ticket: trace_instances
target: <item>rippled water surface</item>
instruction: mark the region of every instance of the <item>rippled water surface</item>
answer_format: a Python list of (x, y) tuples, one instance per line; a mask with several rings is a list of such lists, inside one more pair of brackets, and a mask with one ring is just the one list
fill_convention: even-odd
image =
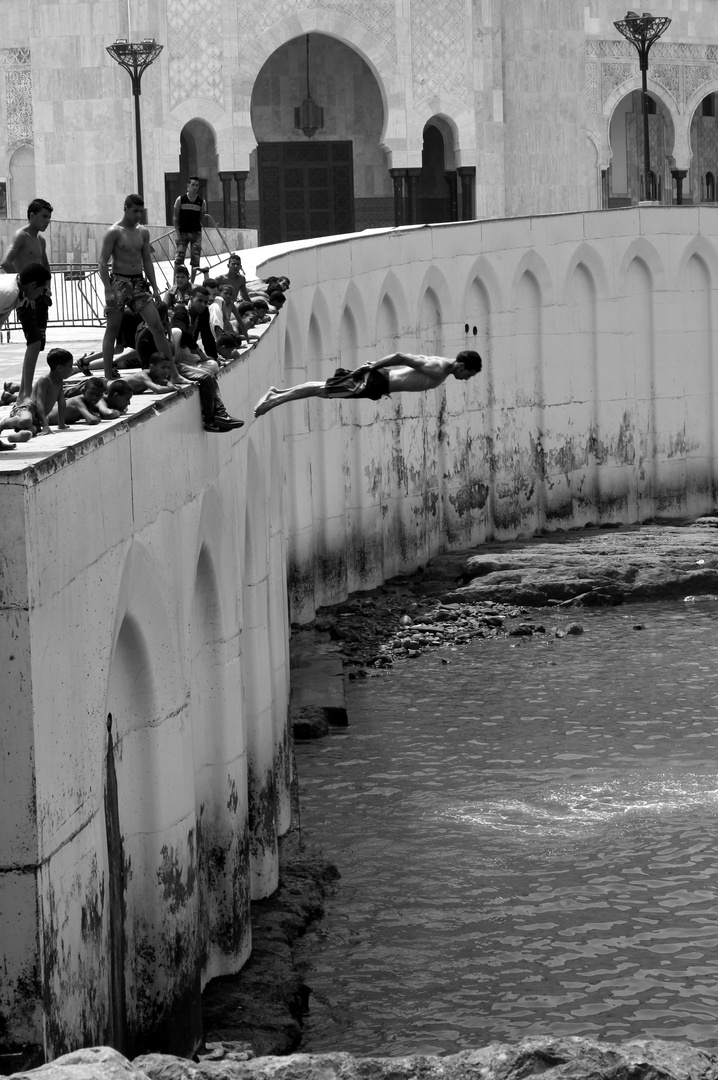
[[(300, 954), (312, 992), (304, 1050), (341, 1049), (365, 1053), (447, 1052), (534, 1033), (581, 1034), (618, 1040), (641, 1035), (715, 1045), (718, 1039), (718, 603), (674, 603), (580, 613), (583, 637), (492, 640), (408, 661), (384, 676), (348, 683), (351, 726), (319, 742), (297, 745), (304, 836), (338, 864), (343, 878), (318, 931), (309, 936)], [(563, 624), (548, 614), (546, 628)]]

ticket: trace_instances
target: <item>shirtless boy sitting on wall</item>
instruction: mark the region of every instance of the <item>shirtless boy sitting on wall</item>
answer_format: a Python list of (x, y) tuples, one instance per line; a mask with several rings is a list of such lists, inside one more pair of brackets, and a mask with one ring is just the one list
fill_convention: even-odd
[(451, 375), (462, 382), (481, 372), (482, 362), (480, 355), (471, 349), (458, 353), (455, 359), (396, 352), (372, 364), (366, 364), (352, 371), (338, 367), (333, 376), (324, 382), (307, 382), (283, 390), (272, 386), (255, 406), (255, 416), (260, 416), (280, 405), (308, 397), (378, 400), (382, 397), (401, 392), (423, 392), (439, 386)]

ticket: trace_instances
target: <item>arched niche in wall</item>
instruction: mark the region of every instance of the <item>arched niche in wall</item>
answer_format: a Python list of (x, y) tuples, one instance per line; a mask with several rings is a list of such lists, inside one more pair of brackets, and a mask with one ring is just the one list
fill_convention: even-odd
[(459, 207), (458, 180), (456, 170), (456, 137), (453, 125), (444, 116), (434, 116), (425, 125), (423, 133), (421, 172), (417, 181), (417, 205), (413, 222), (424, 224), (459, 220)]
[[(612, 113), (609, 126), (611, 154), (608, 172), (608, 207), (637, 205), (640, 201), (654, 196), (645, 190), (642, 90), (632, 90), (619, 100)], [(648, 93), (649, 162), (656, 201), (670, 203), (672, 199), (672, 185), (670, 169), (675, 139), (673, 120), (669, 110), (656, 94)]]
[(10, 159), (8, 170), (9, 189), (8, 194), (8, 217), (20, 219), (25, 219), (28, 205), (36, 196), (35, 163), (35, 155), (34, 148), (29, 145), (21, 145), (15, 150)]
[(180, 136), (179, 174), (165, 174), (166, 194), (168, 221), (171, 221), (171, 210), (176, 198), (185, 193), (189, 176), (195, 175), (200, 178), (200, 193), (207, 203), (207, 212), (213, 220), (221, 223), (224, 219), (224, 210), (222, 186), (219, 176), (218, 157), (215, 130), (209, 122), (199, 117), (195, 117), (183, 125)]
[[(275, 50), (259, 71), (251, 95), (251, 124), (258, 146), (251, 156), (246, 188), (247, 226), (260, 229), (260, 243), (264, 244), (394, 225), (393, 190), (386, 153), (380, 144), (386, 121), (382, 93), (373, 71), (356, 50), (332, 35), (314, 32), (294, 37)], [(309, 97), (324, 113), (311, 137), (295, 124), (295, 113)]]
[(693, 204), (718, 202), (718, 92), (714, 91), (705, 95), (696, 108), (691, 119), (690, 134), (691, 161), (688, 186)]

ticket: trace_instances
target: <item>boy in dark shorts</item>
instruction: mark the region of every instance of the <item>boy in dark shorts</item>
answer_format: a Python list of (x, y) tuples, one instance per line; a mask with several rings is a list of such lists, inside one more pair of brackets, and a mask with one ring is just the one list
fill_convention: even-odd
[(47, 271), (47, 283), (41, 293), (32, 301), (18, 304), (16, 313), (23, 330), (27, 345), (23, 365), (18, 402), (30, 396), (38, 356), (45, 348), (49, 308), (52, 302), (50, 285), (51, 279), (45, 241), (42, 235), (50, 223), (53, 207), (44, 199), (36, 198), (29, 204), (27, 212), (28, 224), (17, 230), (0, 266), (9, 274), (19, 273), (31, 264), (41, 264)]
[(471, 349), (457, 353), (456, 359), (405, 353), (393, 353), (372, 364), (367, 364), (353, 371), (341, 368), (336, 369), (334, 376), (324, 382), (308, 382), (283, 390), (273, 387), (262, 397), (255, 408), (255, 416), (259, 416), (282, 404), (310, 397), (345, 399), (376, 399), (400, 392), (422, 392), (438, 387), (451, 375), (462, 382), (481, 372), (482, 362), (480, 355)]

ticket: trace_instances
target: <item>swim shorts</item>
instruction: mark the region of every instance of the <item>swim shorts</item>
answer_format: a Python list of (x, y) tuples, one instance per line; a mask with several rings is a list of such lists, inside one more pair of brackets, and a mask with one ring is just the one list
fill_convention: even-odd
[(187, 247), (190, 246), (190, 262), (192, 267), (199, 267), (201, 257), (202, 245), (202, 232), (195, 233), (176, 231), (176, 243), (175, 266), (183, 265), (186, 255)]
[(29, 411), (31, 415), (34, 430), (36, 435), (43, 427), (43, 424), (39, 414), (37, 403), (30, 399), (26, 399), (21, 402), (16, 402), (12, 407), (7, 419), (9, 419), (23, 411)]
[(372, 368), (362, 367), (352, 371), (341, 368), (336, 368), (334, 376), (326, 380), (327, 397), (350, 398), (378, 400), (383, 396), (390, 395), (389, 381), (382, 371)]
[(36, 298), (33, 306), (29, 303), (21, 303), (16, 310), (17, 319), (21, 324), (26, 341), (28, 345), (40, 342), (42, 352), (45, 347), (50, 299), (46, 294), (42, 294)]
[(129, 276), (111, 274), (110, 278), (111, 282), (110, 288), (106, 292), (105, 316), (112, 311), (122, 310), (126, 307), (138, 314), (152, 301), (152, 295), (149, 284), (142, 274)]

